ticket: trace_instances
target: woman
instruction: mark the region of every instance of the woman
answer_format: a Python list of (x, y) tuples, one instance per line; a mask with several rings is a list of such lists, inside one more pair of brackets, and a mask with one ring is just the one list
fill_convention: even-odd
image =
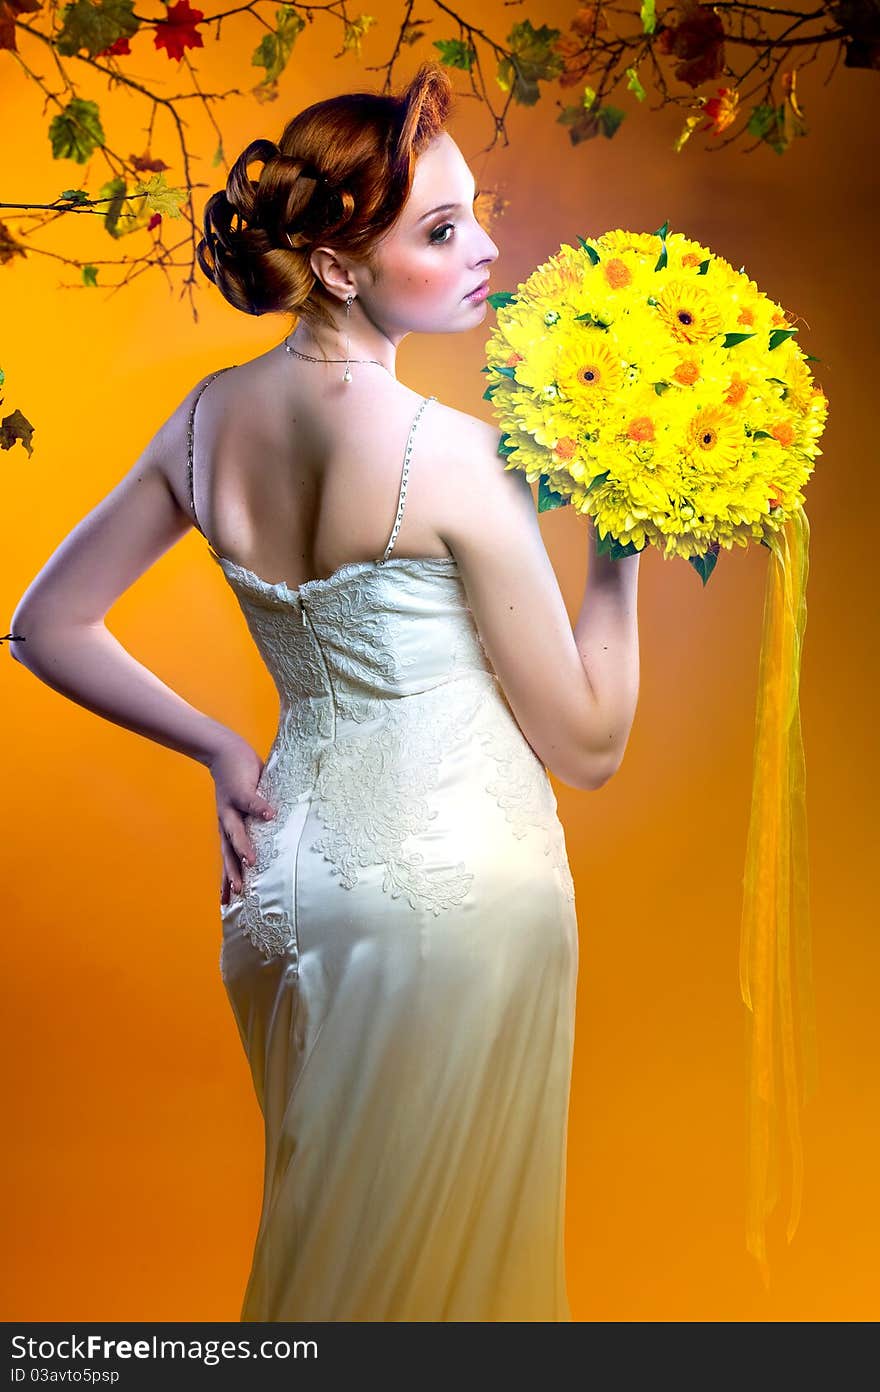
[[(221, 970), (265, 1120), (264, 1203), (241, 1320), (568, 1320), (563, 1238), (566, 1142), (578, 953), (573, 883), (547, 769), (577, 789), (597, 789), (620, 765), (638, 695), (637, 557), (612, 564), (593, 550), (583, 607), (573, 633), (523, 474), (503, 469), (494, 427), (405, 387), (396, 376), (396, 348), (409, 332), (462, 333), (485, 320), (485, 281), (499, 250), (473, 214), (473, 176), (444, 126), (452, 94), (444, 70), (426, 64), (399, 97), (352, 93), (312, 106), (289, 122), (278, 145), (255, 141), (207, 205), (199, 262), (232, 305), (251, 313), (294, 313), (296, 332), (256, 360), (209, 374), (180, 404), (128, 476), (72, 533), (25, 594), (13, 619), (16, 655), (38, 676), (83, 705), (205, 763), (214, 777), (222, 841)], [(265, 761), (242, 739), (182, 701), (123, 651), (102, 624), (107, 608), (193, 524), (231, 586), (280, 695), (280, 727)]]

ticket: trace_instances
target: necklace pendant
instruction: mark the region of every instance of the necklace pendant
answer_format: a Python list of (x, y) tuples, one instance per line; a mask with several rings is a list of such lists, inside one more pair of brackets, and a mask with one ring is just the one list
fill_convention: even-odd
[(343, 382), (352, 382), (352, 375), (348, 366), (347, 365), (345, 371), (343, 375)]

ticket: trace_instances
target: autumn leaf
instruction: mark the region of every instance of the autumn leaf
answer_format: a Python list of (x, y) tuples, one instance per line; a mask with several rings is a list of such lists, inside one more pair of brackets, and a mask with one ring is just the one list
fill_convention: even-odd
[(696, 0), (680, 0), (681, 20), (663, 27), (656, 41), (657, 52), (678, 57), (684, 60), (675, 69), (675, 78), (695, 88), (707, 81), (719, 78), (723, 73), (725, 61), (724, 45), (726, 36), (721, 18), (711, 6), (702, 5)]
[(345, 21), (343, 45), (342, 52), (353, 51), (359, 58), (361, 55), (361, 42), (366, 33), (377, 21), (373, 16), (362, 14), (352, 21)]
[(260, 100), (275, 99), (277, 95), (277, 83), (287, 65), (297, 37), (307, 23), (292, 7), (285, 5), (278, 9), (275, 14), (276, 28), (271, 32), (264, 35), (251, 57), (251, 65), (265, 69), (265, 76), (252, 92)]
[(62, 26), (54, 42), (58, 52), (64, 56), (74, 56), (84, 49), (93, 58), (108, 51), (121, 40), (126, 40), (139, 30), (140, 22), (133, 14), (133, 0), (75, 0), (61, 10)]
[(203, 37), (196, 27), (204, 18), (204, 13), (191, 8), (187, 0), (177, 0), (176, 4), (167, 7), (167, 18), (156, 22), (155, 26), (154, 45), (157, 50), (164, 48), (169, 58), (174, 58), (179, 62), (187, 48), (203, 47)]
[(68, 158), (82, 164), (88, 160), (96, 148), (104, 144), (105, 138), (99, 115), (99, 108), (95, 102), (79, 98), (73, 98), (60, 114), (55, 116), (50, 123), (48, 132), (54, 159)]
[(24, 13), (34, 13), (42, 8), (42, 0), (0, 0), (0, 50), (17, 52), (15, 21), (17, 16)]
[(34, 427), (18, 408), (0, 420), (0, 448), (7, 450), (11, 449), (16, 442), (20, 441), (30, 456), (33, 454), (32, 439)]
[(176, 219), (182, 218), (181, 205), (187, 201), (187, 194), (185, 189), (167, 186), (164, 172), (155, 173), (148, 181), (141, 181), (133, 191), (133, 195), (145, 194), (144, 206), (153, 212)]
[(475, 50), (470, 44), (458, 39), (436, 40), (433, 46), (439, 50), (441, 62), (444, 66), (470, 71), (477, 56)]
[(507, 37), (511, 56), (500, 60), (495, 79), (502, 91), (512, 91), (513, 99), (521, 105), (535, 105), (540, 97), (538, 81), (556, 79), (564, 70), (564, 57), (551, 45), (561, 37), (561, 31), (544, 25), (535, 30), (530, 21), (526, 20), (515, 25)]

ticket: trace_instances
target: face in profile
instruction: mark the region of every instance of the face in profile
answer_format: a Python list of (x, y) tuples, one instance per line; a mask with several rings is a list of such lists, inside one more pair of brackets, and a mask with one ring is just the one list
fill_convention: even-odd
[(467, 299), (468, 294), (485, 281), (500, 251), (475, 216), (474, 205), (477, 192), (473, 175), (456, 142), (445, 132), (439, 133), (416, 160), (411, 193), (396, 223), (376, 247), (377, 280), (373, 284), (362, 268), (355, 270), (362, 309), (393, 342), (410, 332), (435, 333), (460, 333), (480, 323), (487, 314), (486, 299)]

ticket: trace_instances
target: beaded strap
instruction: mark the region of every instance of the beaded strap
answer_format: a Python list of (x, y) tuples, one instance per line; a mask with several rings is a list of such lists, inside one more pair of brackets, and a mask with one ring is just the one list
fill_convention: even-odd
[(394, 545), (401, 523), (404, 509), (410, 459), (415, 429), (428, 402), (437, 399), (436, 394), (423, 398), (410, 428), (405, 454), (397, 513), (392, 532), (379, 564), (387, 560)]
[(188, 436), (187, 479), (188, 498), (194, 524), (199, 532), (204, 535), (197, 518), (194, 499), (193, 474), (194, 427), (196, 406), (202, 393), (212, 380), (235, 365), (228, 365), (213, 372), (201, 386), (194, 400), (189, 417)]

